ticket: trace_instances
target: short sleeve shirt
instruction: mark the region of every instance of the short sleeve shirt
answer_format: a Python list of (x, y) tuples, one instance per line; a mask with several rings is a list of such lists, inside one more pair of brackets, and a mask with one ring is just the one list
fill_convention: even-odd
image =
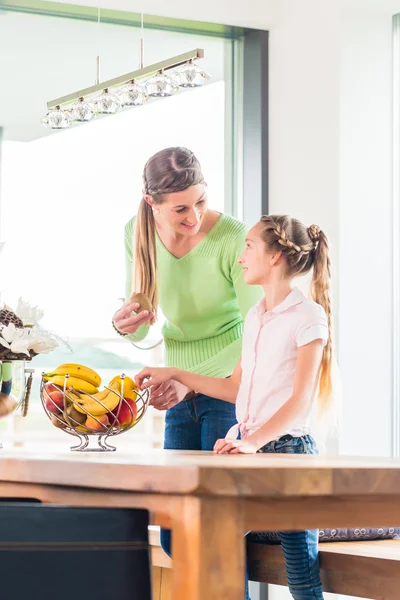
[[(322, 306), (304, 296), (299, 289), (294, 288), (284, 301), (269, 311), (265, 311), (265, 298), (249, 311), (245, 323), (242, 346), (242, 378), (236, 405), (236, 414), (242, 437), (254, 432), (264, 425), (290, 398), (293, 392), (295, 370), (298, 348), (318, 339), (322, 340), (325, 346), (328, 338), (328, 326), (326, 314)], [(309, 432), (310, 415), (305, 415), (291, 429), (280, 434), (304, 435)]]

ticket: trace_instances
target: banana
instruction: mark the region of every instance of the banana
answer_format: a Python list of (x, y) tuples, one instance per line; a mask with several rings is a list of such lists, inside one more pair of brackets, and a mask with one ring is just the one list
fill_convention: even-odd
[(85, 433), (87, 433), (91, 431), (86, 427), (83, 425), (78, 425), (74, 427), (76, 428), (75, 429)]
[(114, 382), (112, 385), (110, 384), (110, 390), (106, 389), (93, 395), (93, 398), (84, 394), (79, 394), (79, 400), (73, 400), (74, 406), (79, 412), (86, 413), (96, 416), (101, 416), (113, 410), (118, 404), (120, 400), (120, 394), (119, 396), (120, 388), (118, 382)]
[[(67, 380), (67, 387), (71, 387), (78, 391), (85, 392), (91, 394), (95, 394), (99, 391), (97, 387), (90, 383), (82, 379), (75, 377), (69, 377)], [(61, 387), (64, 387), (65, 375), (55, 375), (52, 373), (48, 373), (43, 376), (43, 379)]]
[[(123, 393), (124, 397), (132, 400), (136, 402), (137, 398), (137, 394), (138, 388), (133, 379), (127, 376), (125, 376), (123, 380), (124, 382), (124, 386)], [(111, 381), (109, 385), (114, 385), (112, 384), (118, 383), (122, 391), (122, 380), (120, 376), (115, 376)]]
[(53, 372), (46, 374), (45, 378), (46, 377), (61, 376), (69, 375), (76, 378), (81, 379), (89, 383), (97, 389), (101, 384), (101, 378), (94, 370), (87, 367), (83, 365), (70, 363), (66, 363), (59, 366)]

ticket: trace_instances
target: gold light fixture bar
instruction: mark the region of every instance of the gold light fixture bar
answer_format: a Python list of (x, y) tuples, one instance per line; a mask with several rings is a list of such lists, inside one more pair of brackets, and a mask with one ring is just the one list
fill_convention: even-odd
[(65, 96), (47, 102), (47, 106), (48, 110), (54, 109), (57, 105), (61, 107), (76, 101), (80, 98), (89, 96), (98, 92), (102, 92), (105, 88), (111, 88), (115, 86), (121, 86), (129, 82), (134, 79), (136, 80), (147, 76), (151, 76), (163, 70), (167, 70), (181, 66), (191, 60), (199, 59), (204, 57), (204, 49), (196, 49), (163, 61), (106, 81), (100, 83)]

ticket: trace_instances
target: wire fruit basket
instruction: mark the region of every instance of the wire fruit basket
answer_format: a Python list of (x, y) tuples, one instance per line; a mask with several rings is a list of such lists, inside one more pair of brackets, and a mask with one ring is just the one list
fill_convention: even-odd
[(45, 411), (54, 426), (79, 439), (79, 444), (71, 447), (71, 451), (81, 451), (94, 452), (115, 451), (116, 447), (112, 446), (107, 443), (108, 438), (113, 437), (129, 430), (138, 424), (143, 417), (149, 405), (149, 389), (141, 390), (135, 388), (128, 398), (124, 395), (127, 387), (125, 381), (126, 377), (124, 373), (118, 377), (119, 385), (113, 385), (113, 381), (101, 392), (95, 395), (81, 389), (74, 388), (70, 383), (70, 375), (65, 373), (63, 385), (47, 381), (43, 372), (40, 387), (40, 396)]

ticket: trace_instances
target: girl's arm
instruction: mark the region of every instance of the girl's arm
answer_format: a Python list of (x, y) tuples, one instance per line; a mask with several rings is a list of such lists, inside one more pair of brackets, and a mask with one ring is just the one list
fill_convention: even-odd
[(232, 374), (229, 378), (217, 378), (201, 375), (173, 368), (160, 368), (146, 367), (135, 377), (135, 381), (140, 389), (152, 386), (158, 386), (170, 379), (174, 380), (186, 386), (190, 389), (202, 394), (230, 402), (235, 403), (241, 380), (241, 361), (239, 361), (236, 366)]
[(302, 415), (308, 413), (317, 390), (324, 343), (321, 339), (317, 339), (299, 348), (296, 361), (293, 393), (289, 400), (257, 431), (242, 440), (218, 440), (213, 450), (218, 453), (254, 453), (263, 446), (282, 435), (295, 424)]

